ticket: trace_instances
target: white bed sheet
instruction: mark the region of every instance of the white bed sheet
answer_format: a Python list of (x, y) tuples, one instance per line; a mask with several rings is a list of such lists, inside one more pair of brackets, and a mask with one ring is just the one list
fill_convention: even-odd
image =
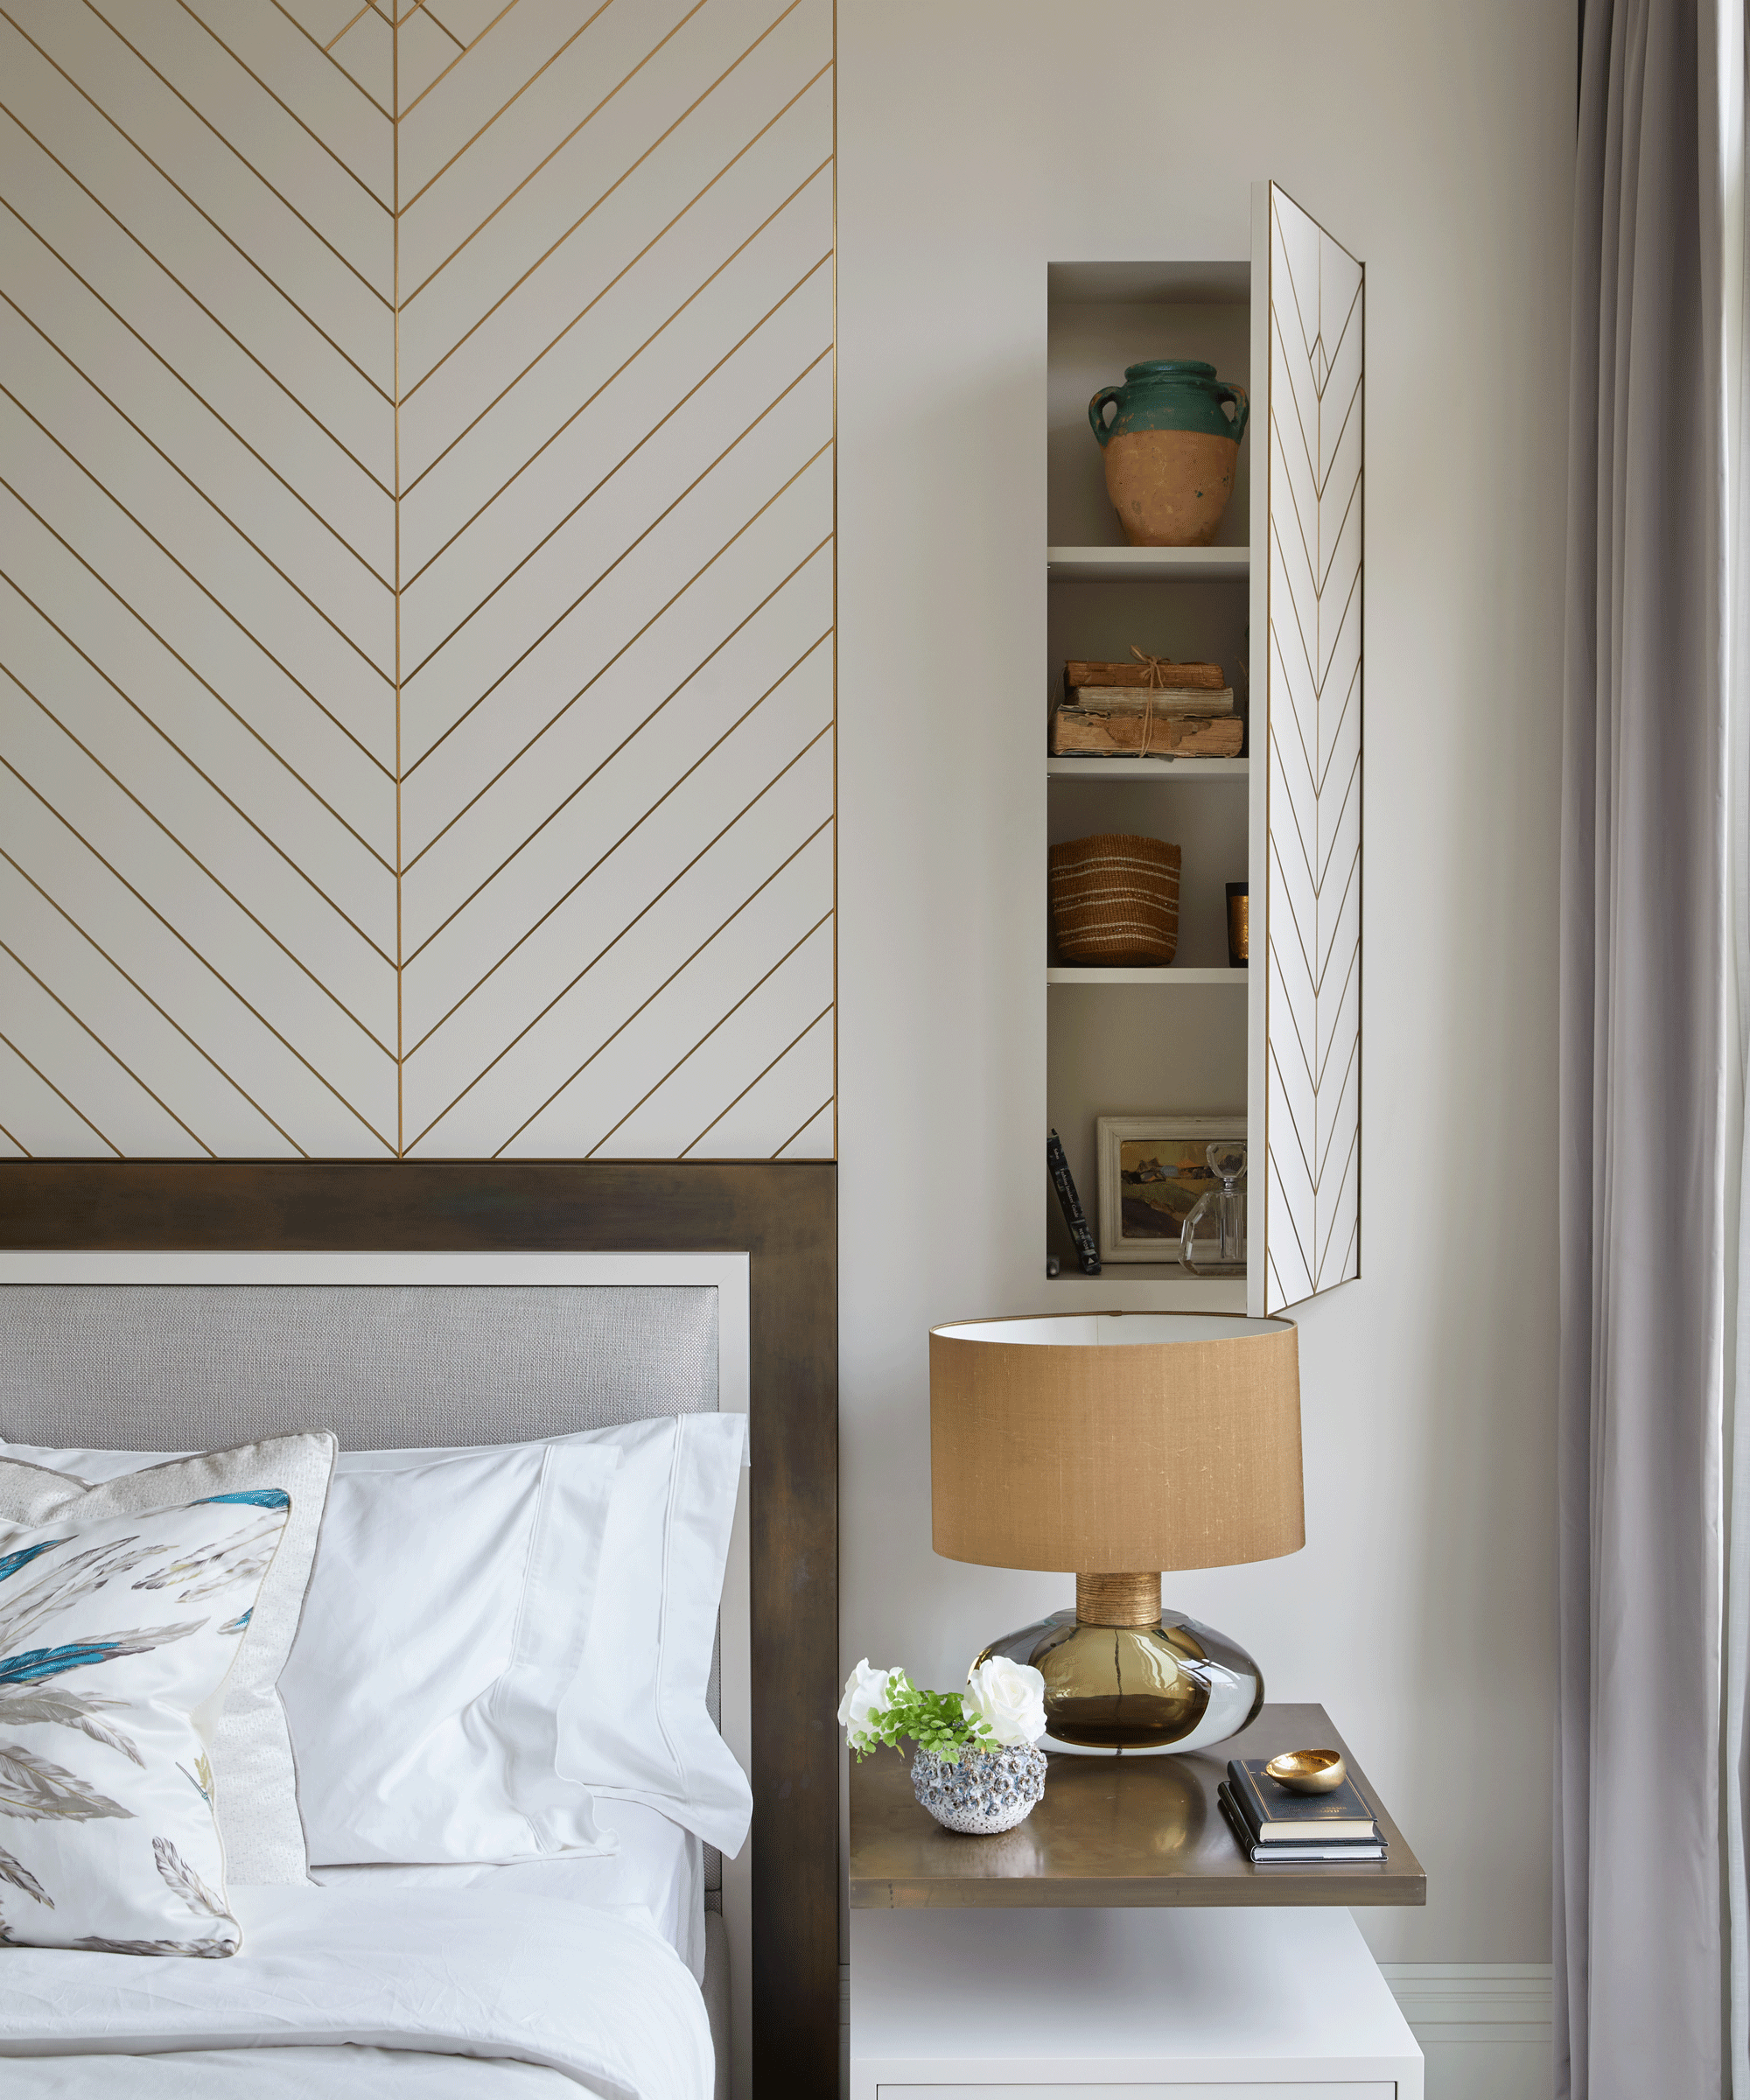
[(471, 1886), (391, 1887), (353, 1878), (343, 1886), (238, 1888), (232, 1898), (244, 1930), (244, 1952), (227, 1960), (158, 1959), (24, 1948), (0, 1951), (0, 2084), (10, 2100), (113, 2100), (116, 2094), (243, 2100), (574, 2100), (580, 2090), (610, 2100), (710, 2100), (715, 2071), (706, 2011), (696, 1981), (641, 1906), (592, 1907), (490, 1878)]
[(562, 1857), (505, 1864), (404, 1866), (372, 1865), (312, 1868), (312, 1878), (319, 1886), (337, 1887), (453, 1888), (484, 1886), (595, 1906), (640, 1906), (699, 1982), (704, 1980), (704, 1950), (703, 1847), (697, 1837), (640, 1803), (603, 1798), (594, 1803), (597, 1826), (612, 1833), (620, 1849), (612, 1855)]

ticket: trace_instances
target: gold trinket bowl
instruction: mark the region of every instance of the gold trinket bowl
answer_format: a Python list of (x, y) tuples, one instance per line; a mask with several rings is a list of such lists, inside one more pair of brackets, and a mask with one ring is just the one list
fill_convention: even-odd
[(1282, 1754), (1265, 1765), (1265, 1774), (1288, 1790), (1303, 1796), (1326, 1793), (1340, 1785), (1347, 1775), (1345, 1760), (1340, 1753), (1328, 1749), (1311, 1749)]

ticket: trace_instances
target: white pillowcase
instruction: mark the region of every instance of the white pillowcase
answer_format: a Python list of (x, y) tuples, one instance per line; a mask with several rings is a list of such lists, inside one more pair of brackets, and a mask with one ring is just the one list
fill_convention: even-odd
[[(589, 1450), (618, 1452), (620, 1461), (582, 1661), (563, 1697), (558, 1770), (596, 1794), (644, 1803), (732, 1856), (745, 1839), (752, 1811), (750, 1782), (711, 1721), (707, 1698), (718, 1611), (746, 1438), (746, 1415), (713, 1412), (659, 1418), (584, 1432), (528, 1446), (476, 1447), (480, 1450)], [(434, 1453), (341, 1452), (337, 1482), (361, 1466), (402, 1469)]]
[(334, 1461), (336, 1440), (329, 1432), (311, 1432), (182, 1458), (0, 1445), (0, 1519), (45, 1527), (67, 1511), (88, 1522), (101, 1515), (123, 1516), (259, 1489), (280, 1488), (290, 1498), (283, 1533), (225, 1682), (223, 1706), (211, 1730), (211, 1754), (228, 1878), (233, 1885), (302, 1883), (308, 1879), (290, 1737), (276, 1686), (298, 1629)]
[(594, 1825), (588, 1788), (559, 1771), (560, 1700), (580, 1663), (620, 1454), (617, 1448), (524, 1445), (458, 1454), (342, 1454), (329, 1501), (303, 1626), (281, 1684), (293, 1735), (312, 1863), (512, 1861), (560, 1852), (612, 1852), (614, 1842)]
[[(340, 1453), (334, 1493), (347, 1480), (424, 1473), (452, 1458), (498, 1460), (558, 1449), (612, 1454), (619, 1468), (608, 1505), (596, 1515), (592, 1559), (582, 1546), (568, 1600), (568, 1618), (584, 1640), (580, 1662), (554, 1702), (560, 1717), (555, 1782), (649, 1806), (732, 1857), (745, 1839), (752, 1811), (750, 1782), (710, 1718), (709, 1681), (735, 1503), (746, 1451), (746, 1417), (736, 1412), (660, 1418), (530, 1444)], [(298, 1730), (299, 1784), (314, 1863), (504, 1858), (503, 1853), (443, 1852), (434, 1833), (451, 1827), (450, 1803), (434, 1800), (412, 1851), (352, 1850), (342, 1856), (326, 1805), (332, 1791), (352, 1787), (344, 1766), (307, 1726)], [(93, 1477), (147, 1463), (149, 1454), (71, 1451), (34, 1452), (40, 1461)], [(340, 1568), (342, 1554), (330, 1560), (326, 1544), (312, 1584), (312, 1620), (327, 1577)], [(419, 1520), (428, 1543), (435, 1520), (428, 1513)], [(400, 1726), (384, 1701), (385, 1727)]]
[(46, 1526), (0, 1522), (0, 1883), (5, 1898), (0, 1935), (9, 1943), (150, 1955), (228, 1956), (242, 1939), (225, 1895), (225, 1866), (202, 1715), (217, 1721), (221, 1688), (248, 1633), (251, 1612), (287, 1524), (289, 1495), (265, 1487), (162, 1508), (117, 1513), (105, 1488), (66, 1496)]

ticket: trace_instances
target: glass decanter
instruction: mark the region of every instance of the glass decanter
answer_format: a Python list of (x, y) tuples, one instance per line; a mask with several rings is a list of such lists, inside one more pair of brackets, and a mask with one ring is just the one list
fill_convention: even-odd
[(1207, 1191), (1186, 1214), (1181, 1232), (1180, 1254), (1184, 1268), (1194, 1276), (1242, 1273), (1246, 1267), (1246, 1199), (1238, 1184), (1243, 1180), (1248, 1162), (1243, 1141), (1225, 1139), (1209, 1143), (1205, 1155), (1210, 1172), (1222, 1179), (1222, 1189)]

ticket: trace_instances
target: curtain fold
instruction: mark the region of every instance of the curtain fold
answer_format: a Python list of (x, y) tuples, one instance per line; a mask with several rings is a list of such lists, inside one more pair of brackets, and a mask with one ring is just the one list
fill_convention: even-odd
[(1559, 1124), (1558, 1660), (1554, 1926), (1557, 2091), (1575, 2100), (1719, 2100), (1725, 2072), (1720, 1813), (1723, 1388), (1728, 1307), (1726, 1207), (1735, 1070), (1728, 1074), (1727, 451), (1721, 259), (1725, 209), (1719, 54), (1724, 0), (1588, 0), (1583, 21), (1573, 284), (1562, 841)]

